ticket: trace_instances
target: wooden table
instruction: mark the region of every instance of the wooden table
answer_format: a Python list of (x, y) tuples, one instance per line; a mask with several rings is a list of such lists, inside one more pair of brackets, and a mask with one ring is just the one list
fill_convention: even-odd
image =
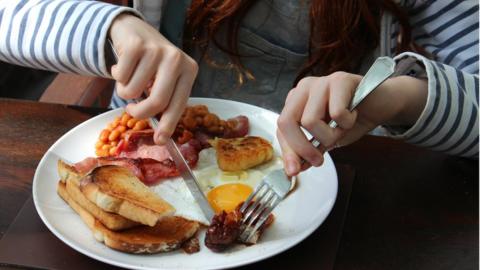
[[(478, 269), (479, 219), (478, 211), (479, 171), (478, 161), (458, 158), (416, 147), (386, 138), (367, 136), (352, 145), (330, 152), (335, 162), (352, 165), (355, 169), (356, 174), (342, 236), (335, 263), (335, 269)], [(44, 152), (61, 136), (71, 128), (102, 111), (101, 109), (87, 108), (4, 99), (0, 99), (0, 175), (0, 240), (24, 203), (31, 195), (31, 187), (34, 171)]]

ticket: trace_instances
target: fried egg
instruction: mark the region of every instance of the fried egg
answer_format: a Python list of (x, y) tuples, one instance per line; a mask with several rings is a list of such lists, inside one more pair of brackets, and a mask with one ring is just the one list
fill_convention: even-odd
[[(279, 157), (274, 157), (271, 161), (247, 170), (236, 172), (227, 172), (223, 171), (217, 166), (216, 153), (214, 148), (208, 148), (202, 150), (199, 154), (199, 159), (196, 167), (193, 171), (199, 182), (200, 188), (205, 195), (208, 201), (216, 213), (220, 212), (224, 210), (228, 212), (233, 210), (248, 197), (257, 185), (261, 182), (262, 178), (272, 170), (283, 167), (283, 163)], [(158, 185), (150, 187), (154, 192), (173, 206), (176, 210), (174, 215), (204, 224), (209, 225), (211, 221), (206, 219), (184, 181), (181, 177), (177, 177), (161, 181)]]
[(199, 155), (199, 161), (196, 169), (194, 172), (199, 182), (201, 188), (210, 204), (216, 213), (220, 212), (223, 210), (228, 212), (234, 210), (241, 202), (245, 201), (254, 189), (269, 172), (275, 169), (282, 168), (283, 164), (279, 157), (275, 157), (270, 161), (266, 163), (247, 170), (235, 172), (230, 172), (222, 171), (218, 166), (216, 159), (215, 148), (208, 148), (201, 151)]
[(196, 221), (202, 224), (206, 225), (210, 225), (210, 220), (207, 220), (198, 204), (196, 202), (185, 182), (181, 177), (177, 177), (175, 178), (167, 179), (162, 181), (157, 185), (150, 188), (158, 195), (163, 199), (172, 205), (175, 209), (174, 215), (193, 221)]

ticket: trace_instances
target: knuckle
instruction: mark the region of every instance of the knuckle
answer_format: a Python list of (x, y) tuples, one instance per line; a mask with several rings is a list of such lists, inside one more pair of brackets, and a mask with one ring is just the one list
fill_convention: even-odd
[(179, 63), (181, 62), (183, 57), (183, 53), (179, 50), (176, 48), (171, 48), (173, 49), (169, 49), (167, 55), (168, 55), (167, 57), (172, 61), (177, 62), (175, 63)]
[(333, 109), (331, 113), (331, 119), (337, 122), (342, 128), (346, 129), (350, 129), (354, 126), (355, 120), (353, 116), (346, 108), (342, 109)]
[(312, 76), (308, 76), (303, 78), (299, 81), (298, 86), (300, 87), (304, 87), (310, 84), (314, 81), (315, 77)]
[(334, 81), (343, 80), (348, 78), (350, 74), (346, 72), (342, 71), (336, 71), (328, 76), (329, 78), (330, 79)]
[(317, 124), (317, 120), (314, 116), (308, 115), (303, 115), (301, 121), (301, 125), (306, 128), (306, 129), (311, 131), (312, 130), (314, 129), (316, 124)]
[(128, 88), (129, 87), (127, 87), (117, 84), (117, 92), (118, 96), (119, 96), (124, 99), (131, 99), (132, 97), (132, 95)]
[(292, 95), (293, 97), (295, 90), (296, 92), (296, 88), (291, 89), (288, 93), (286, 98), (286, 102), (288, 102), (290, 99), (291, 101)]
[(144, 45), (144, 40), (141, 38), (137, 36), (132, 36), (126, 44), (125, 47), (125, 51), (128, 52), (136, 52), (140, 50)]
[(199, 67), (196, 61), (190, 58), (189, 60), (191, 71), (192, 72), (195, 74), (198, 74), (199, 68)]
[(183, 57), (182, 52), (181, 52), (177, 49), (170, 49), (165, 52), (164, 57), (165, 61), (169, 61), (168, 62), (172, 69), (177, 70), (182, 66)]
[(118, 66), (117, 67), (117, 68), (113, 70), (112, 71), (112, 75), (114, 79), (118, 82), (123, 84), (127, 83), (127, 76), (126, 72), (122, 67)]
[(299, 150), (299, 154), (305, 159), (315, 166), (320, 166), (323, 161), (323, 159), (318, 151), (312, 147), (306, 148), (307, 147), (300, 149)]
[(287, 104), (296, 97), (296, 96), (301, 95), (302, 88), (297, 86), (289, 91), (285, 100), (285, 105)]
[(288, 127), (290, 122), (290, 118), (286, 116), (284, 115), (286, 114), (282, 114), (278, 117), (277, 121), (277, 125), (279, 130), (282, 131), (286, 131)]
[(154, 61), (160, 58), (162, 51), (160, 47), (156, 44), (152, 42), (145, 42), (140, 45), (137, 49), (140, 55)]
[(345, 117), (347, 113), (347, 110), (344, 108), (331, 108), (330, 115), (331, 119), (337, 121), (337, 122), (343, 120)]
[(155, 111), (164, 111), (168, 104), (163, 99), (155, 98), (156, 99), (152, 99), (150, 103), (150, 108)]
[(157, 46), (155, 45), (151, 45), (146, 49), (149, 57), (155, 61), (161, 58), (162, 54), (162, 53), (161, 49)]

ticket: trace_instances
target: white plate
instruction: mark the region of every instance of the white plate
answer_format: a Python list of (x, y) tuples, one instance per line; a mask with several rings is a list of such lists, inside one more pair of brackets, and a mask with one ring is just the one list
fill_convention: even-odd
[[(57, 237), (74, 249), (92, 258), (121, 267), (147, 269), (205, 269), (228, 268), (252, 263), (275, 255), (297, 244), (308, 236), (321, 225), (333, 207), (336, 198), (338, 184), (336, 171), (332, 159), (326, 153), (324, 165), (319, 168), (313, 168), (301, 174), (298, 189), (274, 210), (276, 219), (272, 227), (267, 230), (258, 244), (248, 247), (238, 246), (224, 253), (214, 253), (203, 245), (203, 232), (200, 236), (201, 249), (198, 253), (189, 255), (181, 251), (151, 255), (133, 255), (115, 251), (96, 241), (87, 227), (68, 205), (56, 194), (56, 188), (59, 177), (56, 170), (56, 162), (60, 157), (69, 161), (79, 161), (88, 156), (94, 156), (94, 144), (100, 131), (123, 110), (117, 109), (97, 116), (75, 127), (53, 144), (40, 161), (33, 180), (33, 195), (35, 206), (42, 220)], [(248, 117), (251, 125), (250, 134), (262, 136), (273, 142), (276, 153), (280, 153), (278, 143), (275, 136), (277, 114), (255, 106), (232, 101), (202, 98), (191, 98), (189, 104), (205, 104), (213, 112), (225, 119), (242, 114)]]

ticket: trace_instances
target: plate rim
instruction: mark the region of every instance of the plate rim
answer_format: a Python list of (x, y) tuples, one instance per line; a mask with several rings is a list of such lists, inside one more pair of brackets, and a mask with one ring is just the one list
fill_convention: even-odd
[[(99, 255), (92, 252), (65, 237), (52, 225), (44, 214), (43, 211), (39, 205), (37, 191), (39, 169), (47, 160), (47, 156), (56, 145), (65, 137), (86, 125), (97, 118), (106, 114), (112, 114), (124, 108), (116, 108), (94, 116), (77, 125), (65, 133), (53, 143), (43, 155), (35, 170), (32, 183), (32, 195), (35, 208), (42, 221), (46, 226), (54, 235), (71, 248), (82, 254), (99, 261), (116, 266), (132, 269), (175, 269), (173, 268), (153, 268), (148, 266), (134, 265), (117, 261), (104, 256)], [(334, 163), (329, 153), (325, 153), (325, 160), (332, 163), (333, 173), (335, 177), (333, 203), (329, 205), (324, 219), (319, 224), (315, 224), (296, 236), (293, 240), (288, 242), (280, 247), (254, 257), (247, 258), (239, 262), (237, 261), (229, 262), (221, 266), (208, 267), (196, 267), (193, 269), (225, 269), (247, 265), (270, 258), (283, 252), (299, 244), (309, 236), (322, 225), (329, 216), (335, 204), (338, 194), (338, 174)], [(278, 113), (269, 110), (261, 107), (250, 104), (232, 100), (212, 98), (194, 97), (190, 97), (188, 103), (214, 102), (227, 102), (262, 110), (273, 114), (278, 118)]]

